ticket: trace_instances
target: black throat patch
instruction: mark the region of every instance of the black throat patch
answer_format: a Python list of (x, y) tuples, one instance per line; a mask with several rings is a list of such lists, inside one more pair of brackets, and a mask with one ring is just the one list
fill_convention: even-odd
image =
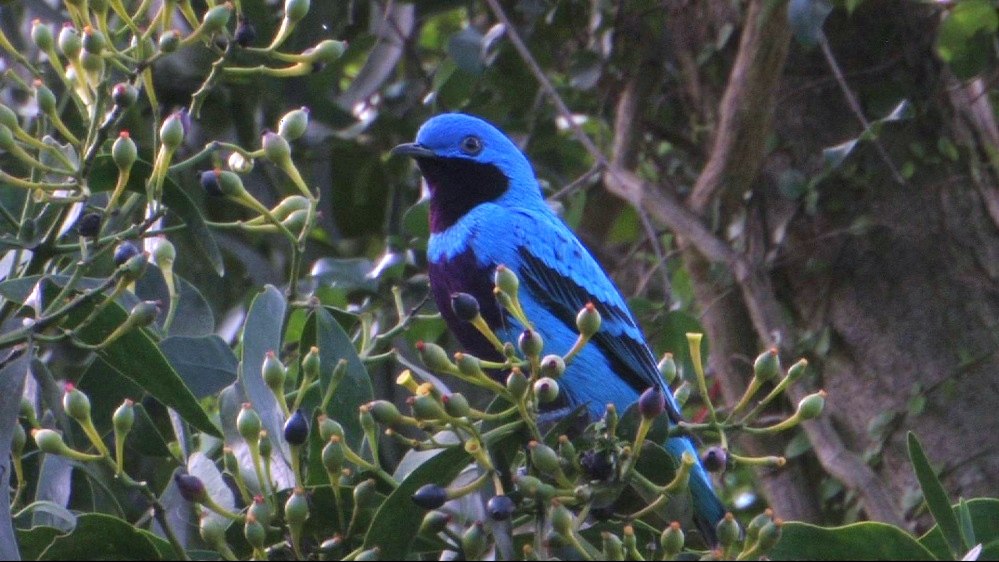
[(430, 222), (431, 232), (436, 233), (447, 229), (477, 205), (497, 199), (508, 189), (509, 181), (505, 174), (492, 164), (484, 164), (460, 158), (416, 158), (417, 163), (431, 190), (430, 211)]

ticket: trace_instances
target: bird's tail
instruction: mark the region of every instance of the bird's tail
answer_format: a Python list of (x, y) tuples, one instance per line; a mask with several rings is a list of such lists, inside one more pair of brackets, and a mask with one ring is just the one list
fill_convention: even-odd
[[(718, 523), (724, 516), (726, 510), (714, 490), (709, 477), (699, 459), (692, 468), (689, 483), (689, 488), (691, 495), (693, 521), (709, 546), (714, 548), (718, 543), (716, 528)], [(666, 445), (666, 450), (678, 460), (683, 452), (689, 452), (698, 460), (698, 454), (690, 437), (670, 438)]]

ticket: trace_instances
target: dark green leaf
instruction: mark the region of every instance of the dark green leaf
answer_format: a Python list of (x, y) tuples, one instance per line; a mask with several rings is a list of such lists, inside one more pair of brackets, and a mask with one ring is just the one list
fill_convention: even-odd
[(73, 532), (55, 539), (49, 547), (40, 556), (39, 560), (160, 560), (159, 551), (153, 543), (149, 534), (122, 520), (105, 514), (89, 513), (80, 516)]
[(988, 64), (994, 60), (995, 56), (992, 44), (999, 26), (999, 16), (993, 3), (989, 0), (962, 0), (954, 5), (941, 22), (936, 37), (936, 51), (941, 60), (949, 64), (957, 76), (962, 79), (968, 79), (983, 71)]
[(781, 538), (777, 545), (767, 554), (771, 560), (936, 560), (931, 552), (922, 546), (916, 539), (900, 528), (877, 522), (866, 522), (832, 528), (824, 528), (804, 523), (790, 522), (783, 525)]
[(230, 348), (219, 336), (210, 335), (199, 337), (175, 336), (166, 338), (160, 342), (160, 349), (194, 395), (199, 399), (216, 394), (235, 381), (239, 364), (238, 360)]
[(19, 423), (18, 416), (20, 402), (33, 351), (32, 346), (17, 350), (5, 357), (3, 366), (0, 370), (0, 475), (5, 475), (0, 481), (0, 498), (5, 498), (0, 504), (0, 559), (12, 560), (20, 558), (11, 518), (10, 502), (6, 499), (10, 497), (11, 443), (15, 425)]
[(962, 540), (959, 524), (946, 493), (941, 483), (929, 462), (918, 439), (913, 432), (909, 432), (907, 436), (909, 455), (918, 481), (928, 508), (947, 542), (953, 556), (959, 559), (967, 549)]
[(470, 458), (461, 446), (443, 450), (411, 472), (382, 504), (376, 513), (364, 541), (364, 548), (380, 547), (380, 558), (388, 560), (403, 560), (409, 556), (410, 545), (416, 536), (425, 512), (412, 501), (412, 495), (420, 487), (429, 483), (447, 485), (469, 464)]
[(326, 414), (338, 420), (344, 427), (347, 443), (356, 448), (360, 446), (363, 435), (357, 419), (358, 406), (373, 400), (373, 393), (369, 376), (348, 335), (327, 310), (320, 308), (315, 311), (315, 341), (319, 349), (322, 368), (320, 374), (320, 388), (325, 389), (331, 384), (333, 368), (341, 358), (347, 361), (345, 377), (337, 388), (325, 410)]
[[(96, 352), (98, 356), (118, 372), (135, 383), (165, 405), (176, 410), (189, 424), (212, 435), (221, 437), (221, 432), (210, 419), (205, 411), (146, 331), (142, 329), (132, 329), (109, 345)], [(112, 303), (101, 311), (93, 321), (77, 329), (79, 338), (90, 345), (100, 343), (120, 325), (125, 321), (129, 313), (117, 303)], [(93, 307), (85, 304), (70, 314), (70, 326), (76, 326), (89, 314)]]
[[(995, 525), (999, 518), (999, 499), (993, 498), (976, 498), (964, 502), (967, 509), (967, 519), (970, 523), (975, 543), (980, 543), (986, 546), (980, 559), (995, 559), (999, 552), (999, 525)], [(920, 543), (940, 559), (946, 559), (952, 557), (948, 544), (939, 526), (935, 526), (919, 539)], [(960, 504), (953, 506), (956, 515), (959, 510)]]
[[(189, 282), (179, 276), (175, 276), (177, 290), (179, 291), (177, 309), (172, 323), (169, 330), (169, 336), (206, 336), (215, 332), (215, 324), (212, 310), (200, 291)], [(164, 303), (169, 303), (170, 299), (161, 271), (155, 267), (150, 267), (136, 284), (135, 293), (143, 300), (158, 300)], [(167, 314), (166, 305), (158, 318), (161, 326)]]
[(38, 526), (28, 529), (17, 529), (17, 539), (21, 554), (22, 560), (37, 560), (45, 549), (63, 532), (56, 528), (45, 526)]
[(788, 16), (792, 31), (796, 40), (803, 46), (812, 47), (817, 44), (823, 32), (822, 27), (833, 6), (829, 0), (791, 0), (788, 5)]
[(239, 369), (239, 379), (246, 396), (261, 419), (263, 427), (272, 437), (275, 451), (283, 451), (284, 458), (288, 458), (287, 445), (278, 436), (282, 435), (284, 417), (273, 394), (263, 379), (261, 370), (267, 351), (279, 352), (281, 348), (282, 327), (286, 309), (286, 298), (274, 287), (269, 285), (254, 298), (247, 315), (242, 334), (242, 351)]

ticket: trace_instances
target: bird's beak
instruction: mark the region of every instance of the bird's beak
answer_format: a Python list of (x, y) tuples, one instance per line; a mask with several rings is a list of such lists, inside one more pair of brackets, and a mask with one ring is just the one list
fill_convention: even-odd
[(433, 158), (437, 156), (432, 150), (423, 146), (418, 143), (405, 143), (394, 147), (391, 151), (391, 155), (404, 155), (416, 158)]

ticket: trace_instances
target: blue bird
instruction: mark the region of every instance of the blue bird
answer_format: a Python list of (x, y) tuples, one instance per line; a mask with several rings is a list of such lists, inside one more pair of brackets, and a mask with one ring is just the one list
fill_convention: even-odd
[[(463, 114), (444, 114), (429, 119), (418, 131), (416, 142), (399, 145), (391, 152), (413, 157), (428, 185), (430, 236), (428, 250), (429, 274), (432, 293), (445, 321), (465, 349), (479, 357), (501, 360), (493, 346), (471, 324), (458, 320), (450, 304), (453, 293), (471, 293), (479, 302), (483, 318), (504, 341), (515, 341), (524, 328), (500, 308), (493, 293), (495, 268), (502, 264), (516, 273), (520, 280), (519, 299), (526, 315), (544, 338), (546, 353), (566, 354), (577, 338), (575, 316), (588, 303), (594, 303), (603, 320), (599, 331), (567, 367), (560, 381), (562, 407), (573, 408), (584, 403), (591, 419), (600, 418), (609, 402), (623, 412), (646, 389), (658, 385), (667, 397), (667, 412), (673, 424), (681, 420), (679, 408), (659, 374), (655, 359), (641, 331), (613, 282), (562, 220), (547, 206), (529, 160), (500, 130), (481, 119)], [(694, 467), (690, 482), (694, 522), (710, 544), (716, 543), (715, 527), (725, 511), (699, 461)], [(698, 458), (691, 439), (679, 436), (666, 442), (666, 449), (677, 458), (686, 450)]]

